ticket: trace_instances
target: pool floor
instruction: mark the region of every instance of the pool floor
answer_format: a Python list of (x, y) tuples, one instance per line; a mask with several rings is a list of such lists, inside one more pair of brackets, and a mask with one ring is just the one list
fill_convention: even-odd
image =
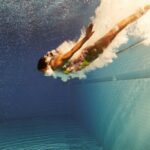
[(3, 123), (0, 123), (0, 150), (101, 150), (101, 148), (97, 141), (80, 126), (76, 121), (60, 119), (62, 120), (56, 120), (48, 118), (46, 119), (40, 118), (36, 119), (32, 119), (16, 121), (11, 121)]

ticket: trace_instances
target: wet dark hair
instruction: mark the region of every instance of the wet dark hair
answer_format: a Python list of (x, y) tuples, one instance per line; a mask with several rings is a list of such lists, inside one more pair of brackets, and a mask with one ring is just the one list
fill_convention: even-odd
[(47, 65), (46, 60), (44, 57), (41, 57), (38, 62), (37, 67), (37, 69), (41, 71), (41, 70), (46, 69)]

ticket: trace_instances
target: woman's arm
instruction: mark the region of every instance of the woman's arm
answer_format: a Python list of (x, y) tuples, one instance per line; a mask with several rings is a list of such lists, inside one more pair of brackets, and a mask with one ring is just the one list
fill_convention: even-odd
[(109, 45), (118, 34), (120, 32), (127, 26), (138, 19), (142, 16), (149, 10), (150, 10), (150, 5), (146, 5), (146, 6), (140, 9), (139, 9), (133, 14), (129, 16), (121, 21), (113, 28), (101, 38), (95, 43), (95, 46), (98, 47), (100, 46), (101, 47), (104, 49), (105, 48)]
[(92, 36), (94, 32), (92, 31), (93, 27), (93, 24), (90, 24), (86, 30), (86, 34), (84, 38), (79, 41), (71, 50), (62, 56), (62, 59), (66, 59), (64, 60), (69, 59), (70, 59), (74, 53), (78, 51), (88, 39)]
[(93, 34), (94, 32), (92, 31), (93, 27), (93, 24), (90, 24), (86, 30), (86, 34), (84, 38), (83, 38), (78, 42), (76, 44), (71, 50), (66, 53), (62, 55), (57, 56), (56, 58), (51, 61), (51, 66), (53, 69), (57, 69), (59, 67), (63, 66), (65, 62), (71, 58), (75, 52), (77, 52), (83, 45)]

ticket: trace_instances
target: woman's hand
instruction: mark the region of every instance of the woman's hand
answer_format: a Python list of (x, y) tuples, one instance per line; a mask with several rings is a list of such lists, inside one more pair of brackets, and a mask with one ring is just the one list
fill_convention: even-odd
[(86, 34), (85, 38), (89, 39), (93, 34), (94, 32), (93, 30), (92, 32), (93, 26), (92, 22), (87, 28), (86, 30)]

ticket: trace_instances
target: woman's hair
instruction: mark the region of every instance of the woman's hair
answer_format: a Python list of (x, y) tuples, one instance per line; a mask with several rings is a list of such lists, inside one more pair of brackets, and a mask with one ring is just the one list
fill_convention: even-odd
[(41, 57), (38, 62), (37, 67), (37, 69), (41, 71), (41, 70), (46, 69), (47, 65), (46, 58), (42, 57)]

